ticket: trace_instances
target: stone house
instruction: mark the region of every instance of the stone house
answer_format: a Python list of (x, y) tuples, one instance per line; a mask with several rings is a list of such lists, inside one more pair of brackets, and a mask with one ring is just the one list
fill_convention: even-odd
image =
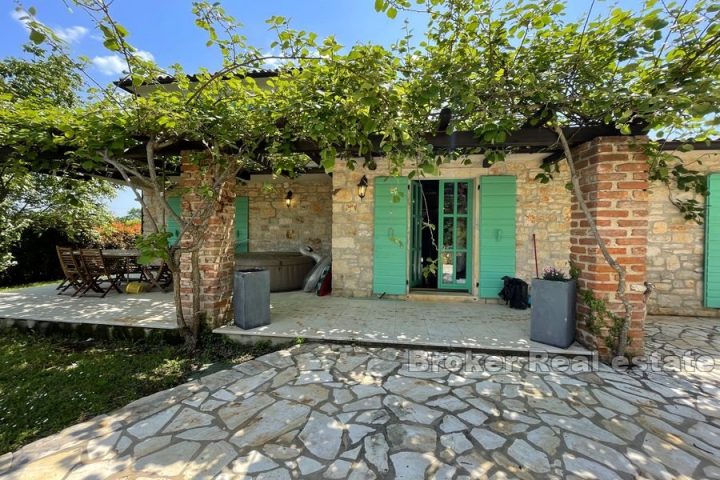
[[(541, 270), (548, 265), (568, 271), (570, 261), (580, 268), (579, 286), (606, 300), (611, 310), (620, 311), (622, 306), (615, 297), (616, 275), (601, 256), (573, 194), (566, 187), (570, 176), (564, 159), (553, 181), (543, 184), (535, 179), (544, 162), (563, 158), (546, 148), (554, 139), (537, 149), (536, 136), (547, 139), (550, 132), (534, 129), (516, 134), (522, 147), (503, 161), (487, 166), (481, 156), (470, 156), (470, 162), (444, 164), (437, 176), (408, 177), (410, 168), (393, 177), (381, 157), (373, 170), (360, 166), (352, 170), (340, 159), (330, 175), (316, 170), (293, 179), (258, 173), (236, 181), (210, 227), (209, 238), (225, 238), (225, 242), (210, 242), (203, 253), (203, 309), (218, 323), (230, 307), (233, 255), (244, 252), (295, 251), (305, 244), (332, 258), (333, 295), (357, 297), (394, 296), (411, 300), (497, 302), (504, 275), (530, 280)], [(643, 137), (630, 137), (599, 131), (587, 131), (575, 138), (574, 155), (583, 193), (607, 246), (627, 272), (628, 288), (635, 312), (629, 333), (634, 351), (643, 351), (643, 323), (646, 314), (685, 315), (720, 317), (720, 205), (708, 207), (708, 221), (703, 225), (685, 220), (672, 201), (680, 194), (648, 179), (648, 161), (641, 148)], [(714, 143), (677, 155), (709, 175), (712, 198), (720, 195), (720, 145)], [(184, 160), (177, 185), (188, 187), (197, 184), (198, 169)], [(181, 214), (193, 208), (192, 193), (186, 193), (174, 203)], [(598, 340), (579, 322), (578, 340), (592, 346)], [(654, 284), (655, 292), (645, 301), (646, 282)], [(587, 313), (587, 307), (579, 298), (578, 313)], [(434, 137), (438, 142), (449, 141), (445, 134)], [(151, 209), (159, 208), (148, 192)]]
[[(503, 274), (529, 280), (535, 277), (535, 250), (540, 271), (548, 265), (568, 271), (571, 259), (581, 268), (580, 285), (613, 299), (614, 276), (594, 245), (571, 192), (565, 186), (570, 176), (564, 162), (554, 180), (544, 185), (535, 179), (547, 154), (511, 154), (505, 161), (484, 167), (481, 156), (472, 157), (471, 165), (448, 165), (441, 168), (440, 175), (407, 180), (408, 170), (398, 177), (390, 176), (381, 159), (376, 170), (350, 169), (340, 160), (332, 174), (312, 173), (291, 179), (259, 174), (237, 183), (223, 215), (243, 237), (235, 240), (235, 252), (288, 252), (306, 245), (333, 257), (333, 295), (358, 297), (393, 296), (415, 300), (497, 302)], [(720, 311), (709, 296), (716, 295), (717, 285), (708, 292), (704, 284), (706, 263), (720, 247), (720, 237), (705, 240), (705, 230), (717, 225), (719, 215), (716, 211), (703, 226), (685, 219), (673, 204), (667, 186), (647, 181), (647, 160), (631, 146), (627, 137), (599, 137), (577, 147), (577, 166), (583, 180), (585, 193), (606, 242), (626, 270), (637, 308), (638, 326), (633, 331), (634, 342), (641, 341), (645, 282), (654, 283), (655, 291), (647, 301), (648, 314), (720, 316)], [(720, 174), (720, 151), (699, 151), (682, 154), (689, 162), (701, 157), (703, 169)], [(436, 275), (422, 276), (422, 267), (430, 257), (440, 258)], [(364, 177), (369, 185), (363, 199), (359, 196), (359, 185)], [(429, 240), (427, 223), (434, 224), (435, 239)], [(208, 264), (216, 263), (216, 254), (205, 258)], [(289, 207), (286, 192), (293, 192)]]

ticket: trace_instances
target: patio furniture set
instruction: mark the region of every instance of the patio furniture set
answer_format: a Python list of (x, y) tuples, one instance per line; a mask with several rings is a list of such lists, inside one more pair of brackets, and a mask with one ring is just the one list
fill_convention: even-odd
[(100, 294), (103, 299), (113, 288), (119, 293), (124, 293), (120, 286), (136, 281), (146, 284), (150, 289), (159, 288), (165, 293), (172, 282), (172, 276), (166, 264), (160, 260), (148, 265), (138, 264), (139, 251), (131, 249), (85, 249), (75, 250), (71, 248), (56, 246), (57, 253), (65, 278), (57, 288), (61, 294), (72, 288), (74, 297), (82, 296), (92, 293)]

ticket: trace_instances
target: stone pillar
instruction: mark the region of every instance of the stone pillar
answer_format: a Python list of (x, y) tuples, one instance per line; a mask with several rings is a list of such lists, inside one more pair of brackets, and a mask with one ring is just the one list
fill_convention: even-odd
[[(372, 295), (373, 273), (374, 192), (374, 177), (382, 173), (375, 171), (369, 171), (359, 167), (355, 170), (350, 170), (345, 161), (337, 159), (332, 178), (332, 227), (333, 295), (347, 297), (368, 297)], [(368, 179), (369, 183), (365, 198), (359, 199), (357, 185), (364, 174)]]
[[(199, 252), (199, 265), (201, 277), (200, 286), (200, 310), (208, 326), (214, 328), (227, 322), (231, 319), (234, 263), (234, 236), (235, 208), (234, 204), (236, 180), (231, 178), (224, 187), (221, 201), (209, 218), (204, 234), (205, 238), (203, 245)], [(184, 219), (192, 219), (193, 213), (201, 209), (206, 202), (197, 192), (197, 188), (214, 180), (201, 166), (190, 160), (187, 154), (183, 152), (181, 164), (181, 173), (178, 185), (182, 192), (182, 215)], [(181, 291), (183, 310), (186, 316), (192, 315), (193, 308), (191, 258), (190, 253), (184, 253), (181, 259)], [(184, 235), (181, 243), (183, 247), (189, 247), (193, 240), (188, 236)]]
[[(648, 223), (648, 162), (638, 143), (644, 142), (644, 137), (619, 137), (599, 137), (578, 147), (573, 153), (575, 165), (584, 198), (597, 224), (598, 229), (610, 253), (626, 269), (627, 295), (633, 306), (633, 317), (629, 329), (629, 342), (627, 353), (641, 356), (644, 346), (644, 323), (646, 308), (644, 300)], [(604, 258), (593, 236), (574, 194), (572, 198), (571, 243), (571, 261), (577, 265), (581, 272), (578, 282), (578, 292), (590, 290), (596, 298), (605, 301), (609, 311), (624, 317), (625, 310), (616, 293), (618, 276)], [(601, 357), (608, 358), (609, 350), (605, 342), (609, 325), (605, 326), (596, 336), (588, 327), (587, 320), (590, 309), (579, 292), (577, 309), (578, 321), (577, 339), (585, 345), (597, 348)]]

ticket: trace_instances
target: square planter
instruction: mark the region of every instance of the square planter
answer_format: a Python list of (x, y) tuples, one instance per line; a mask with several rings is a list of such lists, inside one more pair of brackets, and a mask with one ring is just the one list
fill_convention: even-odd
[(561, 348), (566, 348), (574, 342), (576, 330), (576, 283), (574, 279), (567, 281), (555, 281), (539, 279), (532, 279), (531, 340)]
[(237, 269), (234, 274), (233, 304), (235, 325), (243, 329), (250, 329), (270, 324), (270, 271), (260, 268)]

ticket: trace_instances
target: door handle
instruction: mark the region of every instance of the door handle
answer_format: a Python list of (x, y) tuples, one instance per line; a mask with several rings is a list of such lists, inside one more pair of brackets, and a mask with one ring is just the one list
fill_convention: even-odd
[(503, 230), (501, 229), (497, 229), (496, 232), (496, 239), (497, 241), (501, 241), (503, 236)]

